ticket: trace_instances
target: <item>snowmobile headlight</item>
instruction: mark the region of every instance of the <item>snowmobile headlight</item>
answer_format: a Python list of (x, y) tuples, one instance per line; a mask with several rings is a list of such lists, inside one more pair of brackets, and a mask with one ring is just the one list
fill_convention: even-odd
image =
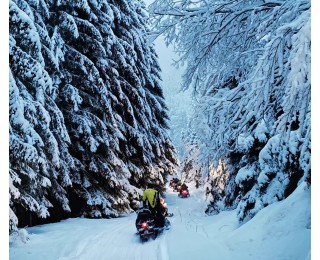
[(141, 226), (143, 229), (147, 229), (148, 228), (148, 224), (145, 222), (144, 221), (141, 225)]

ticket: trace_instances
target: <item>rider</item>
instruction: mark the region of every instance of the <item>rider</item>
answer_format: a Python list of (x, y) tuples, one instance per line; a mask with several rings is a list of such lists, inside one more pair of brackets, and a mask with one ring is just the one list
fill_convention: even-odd
[(188, 187), (184, 182), (181, 186), (181, 190), (188, 190)]
[(189, 191), (188, 192), (188, 187), (184, 182), (181, 186), (181, 188), (179, 192), (181, 195), (182, 193), (182, 192), (186, 190), (188, 193)]
[(165, 223), (165, 216), (161, 213), (163, 213), (163, 210), (161, 206), (160, 199), (159, 191), (155, 189), (155, 187), (152, 182), (148, 182), (147, 187), (148, 188), (144, 191), (142, 201), (143, 199), (143, 207), (149, 209), (155, 217), (155, 221), (157, 226), (159, 227), (163, 227)]

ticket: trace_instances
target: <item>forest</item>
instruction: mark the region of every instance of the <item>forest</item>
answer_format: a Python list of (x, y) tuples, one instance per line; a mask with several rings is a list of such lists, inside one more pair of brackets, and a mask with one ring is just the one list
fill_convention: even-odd
[[(70, 217), (113, 218), (136, 209), (147, 181), (155, 182), (163, 193), (170, 177), (180, 174), (186, 182), (196, 181), (204, 187), (207, 204), (206, 213), (210, 215), (223, 211), (236, 209), (239, 223), (247, 222), (268, 205), (286, 199), (303, 182), (311, 187), (311, 48), (310, 1), (301, 0), (293, 1), (236, 0), (230, 1), (155, 0), (149, 7), (141, 0), (9, 0), (9, 231), (13, 232), (22, 227), (54, 222)], [(165, 36), (166, 44), (172, 44), (181, 57), (176, 63), (186, 65), (181, 90), (192, 89), (194, 101), (192, 118), (180, 141), (171, 137), (168, 130), (181, 132), (181, 124), (172, 125), (168, 113), (159, 64), (153, 41), (161, 35)], [(185, 149), (179, 156), (175, 146), (182, 143)]]

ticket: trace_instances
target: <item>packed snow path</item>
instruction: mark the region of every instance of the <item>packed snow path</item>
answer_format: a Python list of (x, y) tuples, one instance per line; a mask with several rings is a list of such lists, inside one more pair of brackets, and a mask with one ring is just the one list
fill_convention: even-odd
[(141, 243), (139, 237), (136, 233), (135, 225), (136, 213), (116, 219), (70, 219), (56, 223), (28, 228), (30, 240), (25, 243), (14, 241), (10, 247), (10, 259), (33, 260), (140, 260), (209, 260), (213, 259), (222, 260), (239, 260), (243, 259), (280, 260), (304, 260), (310, 259), (310, 232), (308, 218), (308, 203), (310, 203), (309, 194), (301, 186), (294, 194), (285, 201), (272, 205), (257, 215), (253, 220), (238, 228), (235, 211), (223, 212), (216, 216), (209, 217), (204, 214), (205, 204), (202, 199), (202, 191), (191, 188), (191, 197), (183, 199), (178, 197), (176, 193), (168, 189), (166, 200), (170, 212), (174, 213), (173, 217), (169, 218), (171, 222), (171, 229), (166, 231), (155, 240)]

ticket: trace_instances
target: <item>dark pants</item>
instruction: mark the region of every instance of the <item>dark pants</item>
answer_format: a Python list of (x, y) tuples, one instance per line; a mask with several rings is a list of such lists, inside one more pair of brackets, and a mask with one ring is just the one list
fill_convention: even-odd
[(165, 217), (161, 214), (157, 214), (156, 217), (155, 222), (157, 227), (162, 227), (160, 228), (164, 227), (165, 221)]
[(156, 215), (155, 221), (157, 226), (160, 227), (164, 227), (165, 221), (165, 216), (163, 211), (163, 207), (162, 209), (160, 205), (157, 207), (156, 208), (156, 213), (155, 217)]

